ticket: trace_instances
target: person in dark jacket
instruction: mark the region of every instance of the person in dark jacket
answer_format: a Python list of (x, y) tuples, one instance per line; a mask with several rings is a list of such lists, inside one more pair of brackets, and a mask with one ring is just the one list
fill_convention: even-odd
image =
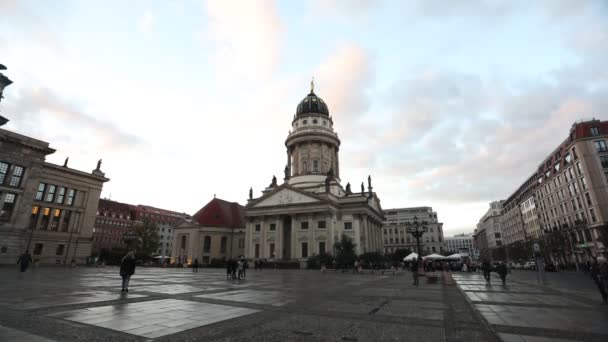
[(32, 258), (27, 249), (19, 258), (17, 262), (17, 264), (20, 264), (20, 272), (25, 272), (29, 266), (29, 265), (32, 261)]
[(602, 265), (599, 264), (598, 259), (595, 259), (590, 268), (590, 274), (592, 278), (596, 284), (601, 294), (604, 303), (608, 303), (608, 294), (606, 290), (605, 281), (607, 280), (602, 279), (601, 269), (602, 267), (606, 268), (605, 262), (602, 263)]
[(129, 251), (126, 256), (122, 258), (120, 269), (120, 275), (122, 278), (122, 292), (128, 292), (128, 288), (130, 277), (134, 274), (135, 270), (136, 262), (135, 256), (133, 251)]
[(499, 275), (502, 281), (503, 285), (507, 285), (506, 284), (507, 268), (505, 263), (503, 262), (502, 262), (497, 266), (496, 271)]
[(199, 263), (197, 258), (194, 259), (196, 260), (194, 260), (192, 268), (193, 268), (193, 272), (198, 272)]
[(482, 269), (483, 275), (487, 282), (488, 283), (492, 282), (491, 281), (491, 266), (489, 261), (488, 260), (484, 260), (482, 264)]
[(418, 273), (419, 263), (417, 258), (415, 258), (411, 261), (410, 270), (412, 271), (413, 277), (413, 285), (419, 286), (419, 282), (418, 277), (419, 277)]

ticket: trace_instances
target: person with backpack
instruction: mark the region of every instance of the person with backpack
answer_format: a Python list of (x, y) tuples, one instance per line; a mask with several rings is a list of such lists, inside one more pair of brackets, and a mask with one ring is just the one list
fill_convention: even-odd
[(128, 292), (128, 287), (131, 276), (135, 273), (136, 261), (134, 251), (129, 251), (126, 256), (122, 258), (120, 268), (120, 275), (122, 278), (122, 288), (121, 292)]
[(20, 264), (20, 272), (25, 272), (29, 266), (30, 263), (32, 263), (32, 258), (27, 249), (19, 258), (17, 262), (17, 264)]

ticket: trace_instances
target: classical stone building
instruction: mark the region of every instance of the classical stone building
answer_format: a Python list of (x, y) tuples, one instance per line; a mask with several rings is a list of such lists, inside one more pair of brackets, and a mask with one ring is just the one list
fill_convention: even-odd
[(201, 264), (209, 264), (213, 259), (224, 260), (244, 255), (245, 239), (245, 221), (243, 207), (237, 203), (224, 201), (219, 198), (215, 198), (193, 215), (191, 222), (185, 222), (174, 229), (174, 239), (172, 255), (172, 262), (192, 263), (197, 258)]
[(28, 248), (34, 259), (43, 263), (62, 264), (73, 260), (82, 264), (91, 253), (91, 244), (97, 207), (103, 183), (108, 181), (98, 164), (96, 169), (89, 173), (69, 168), (66, 161), (63, 166), (45, 162), (46, 156), (55, 152), (48, 143), (12, 132), (0, 128), (0, 263), (14, 264), (20, 254)]
[(391, 253), (398, 249), (409, 249), (413, 251), (417, 251), (417, 241), (411, 234), (407, 233), (407, 228), (408, 224), (412, 223), (415, 217), (421, 222), (425, 222), (428, 229), (420, 239), (421, 249), (425, 255), (435, 253), (443, 253), (445, 249), (445, 243), (443, 235), (443, 223), (439, 222), (437, 216), (437, 212), (433, 211), (432, 207), (414, 207), (410, 208), (400, 208), (388, 209), (384, 211), (385, 216), (385, 220), (383, 224), (384, 253)]
[(377, 195), (373, 191), (369, 177), (366, 190), (362, 182), (360, 191), (351, 191), (349, 183), (345, 188), (341, 183), (341, 169), (339, 161), (340, 140), (333, 127), (334, 123), (325, 102), (312, 91), (298, 104), (292, 123), (292, 129), (285, 140), (287, 163), (284, 170), (284, 179), (280, 185), (274, 176), (270, 185), (263, 190), (261, 197), (253, 198), (252, 189), (245, 209), (246, 223), (246, 237), (245, 254), (251, 258), (294, 260), (304, 261), (311, 255), (323, 253), (332, 253), (334, 243), (343, 234), (348, 236), (355, 242), (357, 254), (382, 251), (382, 234), (381, 229), (384, 216)]

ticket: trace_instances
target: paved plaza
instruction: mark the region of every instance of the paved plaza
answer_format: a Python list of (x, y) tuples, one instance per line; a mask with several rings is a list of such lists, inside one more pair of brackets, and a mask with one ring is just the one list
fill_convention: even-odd
[(249, 271), (247, 279), (242, 281), (227, 281), (223, 269), (202, 269), (196, 274), (187, 269), (138, 268), (132, 280), (129, 294), (121, 294), (118, 268), (81, 268), (33, 268), (23, 275), (11, 268), (1, 268), (0, 321), (0, 341), (289, 341), (595, 341), (605, 341), (608, 337), (608, 309), (593, 298), (592, 288), (543, 287), (535, 284), (523, 274), (513, 276), (507, 288), (496, 283), (487, 287), (480, 274), (456, 274), (432, 285), (422, 281), (419, 287), (411, 286), (411, 273), (394, 275), (337, 273), (301, 270), (279, 270)]

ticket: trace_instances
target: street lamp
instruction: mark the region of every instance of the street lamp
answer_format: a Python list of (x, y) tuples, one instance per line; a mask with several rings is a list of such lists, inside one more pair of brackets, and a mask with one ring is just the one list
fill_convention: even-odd
[(413, 222), (407, 222), (406, 225), (406, 231), (411, 234), (416, 238), (418, 255), (420, 257), (422, 256), (420, 243), (420, 239), (423, 235), (424, 233), (428, 231), (427, 221), (418, 221), (418, 220), (417, 216), (414, 216)]
[[(13, 83), (10, 79), (1, 73), (0, 74), (0, 102), (2, 101), (4, 88), (8, 86)], [(0, 126), (2, 126), (8, 122), (9, 120), (0, 115)], [(0, 64), (0, 70), (6, 70), (6, 68), (4, 65)]]

